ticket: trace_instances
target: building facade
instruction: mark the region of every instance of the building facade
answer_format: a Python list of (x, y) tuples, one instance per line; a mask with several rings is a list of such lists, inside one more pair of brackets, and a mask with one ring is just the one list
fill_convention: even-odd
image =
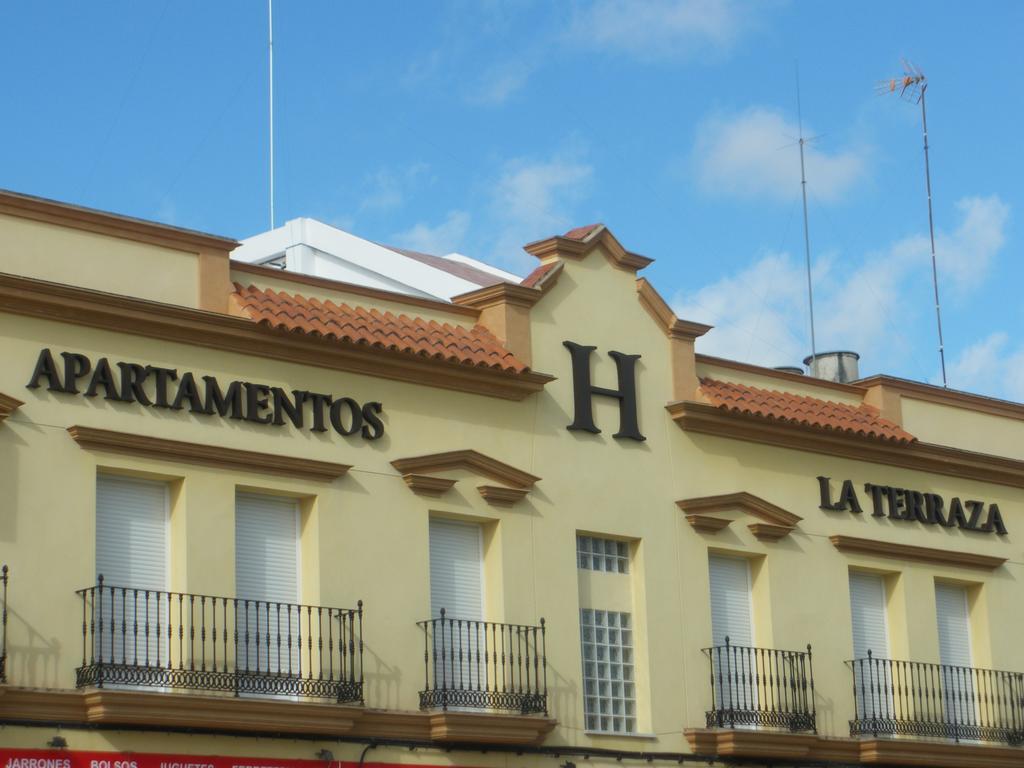
[(7, 768), (311, 767), (328, 762), (508, 768), (633, 763), (1020, 766), (1024, 758), (1024, 406), (883, 376), (842, 384), (700, 355), (694, 342), (710, 328), (678, 318), (639, 272), (650, 263), (597, 224), (528, 245), (539, 267), (520, 283), (500, 282), (439, 301), (231, 261), (231, 240), (4, 192), (0, 206), (0, 558), (5, 563), (0, 750)]

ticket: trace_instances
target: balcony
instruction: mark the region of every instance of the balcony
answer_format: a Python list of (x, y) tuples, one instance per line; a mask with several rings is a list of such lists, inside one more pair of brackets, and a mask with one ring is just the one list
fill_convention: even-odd
[(362, 632), (362, 603), (354, 610), (184, 593), (157, 591), (105, 584), (101, 575), (96, 586), (77, 591), (82, 601), (82, 663), (76, 672), (76, 687), (147, 687), (164, 691), (185, 690), (255, 696), (325, 699), (347, 703), (363, 703)]
[(850, 724), (851, 735), (873, 735), (914, 736), (951, 739), (957, 742), (1001, 742), (1012, 746), (1024, 744), (1024, 674), (986, 669), (876, 658), (869, 652), (868, 657), (849, 661), (854, 683), (855, 717)]
[(425, 684), (419, 695), (421, 709), (469, 709), (509, 711), (521, 714), (547, 714), (547, 675), (544, 619), (536, 626), (479, 621), (448, 617), (442, 608), (439, 617), (417, 623), (424, 633)]
[(761, 727), (785, 729), (790, 732), (810, 731), (817, 733), (811, 649), (809, 645), (806, 651), (791, 651), (732, 645), (726, 636), (725, 644), (702, 649), (709, 660), (711, 675), (712, 709), (706, 713), (707, 728), (744, 728)]

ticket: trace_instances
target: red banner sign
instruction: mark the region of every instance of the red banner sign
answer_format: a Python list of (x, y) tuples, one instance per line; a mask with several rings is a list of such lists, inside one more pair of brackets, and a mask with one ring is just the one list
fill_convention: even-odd
[[(0, 749), (0, 768), (355, 768), (356, 763), (351, 761), (327, 761), (307, 759), (250, 758), (246, 757), (166, 754), (158, 753), (106, 752), (63, 750)], [(377, 763), (365, 763), (363, 768), (389, 768), (391, 764)]]

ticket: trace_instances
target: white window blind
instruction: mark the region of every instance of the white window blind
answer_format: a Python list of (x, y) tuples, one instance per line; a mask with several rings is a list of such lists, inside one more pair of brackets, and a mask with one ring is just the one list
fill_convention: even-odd
[(482, 532), (479, 525), (442, 519), (431, 519), (429, 525), (430, 571), (430, 587), (432, 615), (438, 617), (443, 607), (448, 618), (478, 621), (483, 619)]
[(103, 662), (136, 666), (159, 666), (167, 661), (167, 640), (162, 631), (158, 636), (157, 629), (167, 630), (167, 605), (162, 594), (168, 587), (168, 516), (167, 487), (163, 483), (128, 477), (101, 474), (96, 477), (96, 573), (104, 577), (104, 588), (93, 600), (99, 605), (98, 625), (94, 633), (94, 653)]
[(727, 636), (731, 645), (746, 646), (753, 646), (753, 628), (751, 614), (751, 598), (749, 564), (744, 559), (710, 555), (709, 560), (710, 590), (712, 621), (712, 646), (724, 645)]
[[(851, 572), (849, 578), (851, 612), (853, 639), (853, 666), (857, 719), (893, 716), (893, 673), (889, 657), (885, 586), (882, 576), (858, 572)], [(867, 659), (870, 650), (872, 660)]]
[(967, 668), (971, 667), (972, 658), (968, 604), (966, 590), (959, 586), (937, 583), (935, 587), (940, 661), (942, 665), (942, 698), (947, 718), (953, 722), (974, 722), (974, 682), (972, 674)]
[(751, 580), (748, 560), (739, 558), (709, 555), (710, 598), (712, 619), (712, 645), (719, 649), (725, 645), (727, 637), (731, 650), (712, 651), (711, 659), (716, 709), (724, 711), (740, 709), (751, 710), (757, 708), (758, 694), (753, 652), (745, 650), (753, 645), (753, 625), (751, 613)]
[[(240, 669), (245, 670), (289, 674), (299, 671), (298, 642), (300, 627), (298, 561), (298, 506), (293, 499), (244, 493), (236, 493), (235, 558), (236, 595), (239, 599), (237, 663)], [(289, 654), (289, 637), (293, 640)], [(279, 637), (283, 653), (278, 647)]]
[(942, 664), (967, 667), (971, 666), (971, 646), (967, 597), (965, 588), (946, 584), (936, 584), (936, 600), (940, 659)]
[(133, 478), (109, 475), (98, 475), (96, 507), (96, 570), (108, 585), (155, 590), (167, 590), (168, 551), (167, 488), (163, 483)]
[(867, 658), (869, 650), (874, 658), (889, 659), (889, 651), (886, 612), (886, 599), (883, 578), (878, 575), (851, 571), (849, 579), (852, 627), (853, 631), (853, 659)]

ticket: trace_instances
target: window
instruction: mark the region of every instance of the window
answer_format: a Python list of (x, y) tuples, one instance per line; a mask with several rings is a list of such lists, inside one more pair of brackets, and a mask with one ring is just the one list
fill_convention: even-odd
[(93, 630), (95, 655), (100, 662), (131, 667), (159, 667), (168, 661), (167, 639), (164, 634), (168, 619), (166, 598), (162, 599), (168, 580), (168, 489), (164, 483), (130, 477), (99, 474), (96, 480), (96, 573), (103, 576), (104, 586), (95, 599), (99, 607), (97, 621)]
[(634, 733), (636, 729), (636, 702), (632, 630), (630, 613), (587, 609), (581, 609), (581, 618), (585, 722), (587, 730), (621, 733)]
[(582, 535), (577, 535), (577, 547), (578, 567), (582, 569), (625, 574), (629, 572), (629, 547), (628, 542)]
[(856, 709), (857, 720), (870, 720), (882, 716), (889, 717), (893, 711), (892, 691), (893, 687), (892, 665), (889, 658), (885, 584), (882, 576), (874, 574), (851, 572), (849, 578), (851, 613), (853, 636), (853, 663)]
[(975, 723), (975, 694), (974, 677), (970, 671), (972, 659), (968, 602), (966, 589), (962, 586), (940, 583), (935, 583), (937, 622), (941, 669), (942, 700), (947, 720), (956, 723)]
[(297, 675), (300, 669), (299, 648), (301, 609), (297, 604), (299, 595), (299, 570), (298, 549), (299, 513), (296, 501), (288, 498), (258, 495), (238, 492), (236, 496), (235, 565), (236, 593), (242, 604), (242, 612), (238, 617), (240, 634), (236, 662), (240, 671)]

